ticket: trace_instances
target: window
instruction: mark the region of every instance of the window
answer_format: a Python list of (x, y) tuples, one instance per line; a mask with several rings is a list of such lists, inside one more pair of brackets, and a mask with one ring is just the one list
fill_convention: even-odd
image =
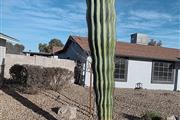
[(128, 60), (124, 58), (116, 57), (115, 60), (115, 74), (114, 72), (115, 81), (118, 81), (127, 82), (127, 70), (128, 66), (127, 68), (128, 64)]
[(153, 62), (152, 71), (152, 83), (164, 83), (173, 84), (174, 74), (174, 63), (168, 62)]

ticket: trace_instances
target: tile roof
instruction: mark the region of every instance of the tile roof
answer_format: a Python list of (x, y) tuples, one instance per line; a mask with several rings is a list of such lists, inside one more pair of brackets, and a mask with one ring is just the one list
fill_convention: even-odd
[(63, 47), (59, 47), (53, 46), (52, 48), (52, 52), (53, 54), (63, 49)]
[[(142, 45), (129, 43), (117, 41), (116, 43), (116, 47), (115, 54), (120, 56), (131, 57), (145, 58), (152, 59), (164, 60), (173, 61), (179, 61), (180, 59), (180, 49), (169, 48), (154, 46)], [(88, 42), (88, 38), (86, 37), (72, 36), (73, 40), (78, 44), (80, 45), (80, 47), (87, 51), (90, 51)]]

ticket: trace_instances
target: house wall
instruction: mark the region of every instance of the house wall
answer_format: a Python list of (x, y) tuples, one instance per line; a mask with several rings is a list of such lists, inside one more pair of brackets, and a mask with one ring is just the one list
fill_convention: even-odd
[[(92, 85), (93, 85), (93, 73), (91, 74), (92, 71), (91, 71), (91, 63), (92, 63), (92, 60), (90, 56), (87, 58), (87, 60), (85, 64), (87, 64), (85, 65), (85, 71), (86, 71), (86, 74), (85, 74), (85, 86), (90, 86), (90, 79), (91, 79), (91, 77), (92, 77)], [(91, 76), (92, 75), (92, 76)]]
[(19, 64), (21, 65), (23, 64), (34, 65), (46, 67), (58, 67), (65, 68), (69, 70), (74, 71), (75, 63), (75, 62), (70, 60), (58, 59), (50, 58), (39, 56), (28, 56), (20, 55), (10, 54), (6, 54), (5, 69), (5, 77), (8, 78), (10, 77), (9, 73), (9, 69), (15, 64)]
[[(129, 59), (128, 62), (128, 67), (127, 82), (123, 82), (115, 81), (115, 87), (118, 88), (134, 88), (136, 87), (136, 83), (142, 83), (142, 87), (146, 89), (153, 89), (170, 90), (174, 90), (174, 84), (157, 84), (151, 83), (152, 64), (152, 61), (148, 61), (134, 60)], [(87, 65), (88, 68), (87, 69), (85, 80), (85, 86), (90, 86), (90, 74), (89, 69), (90, 65)], [(178, 71), (179, 76), (178, 79), (178, 89), (180, 89), (180, 68)], [(175, 77), (174, 78), (175, 80)]]
[(177, 86), (177, 90), (180, 91), (180, 68), (178, 71), (178, 79)]
[(128, 71), (127, 82), (115, 82), (115, 87), (120, 88), (135, 88), (137, 82), (138, 83), (142, 83), (142, 87), (148, 89), (157, 89), (170, 90), (174, 90), (174, 84), (155, 84), (151, 83), (151, 78), (152, 66), (152, 62), (150, 61), (131, 60), (128, 60)]
[(0, 38), (0, 84), (4, 75), (4, 64), (5, 60), (6, 48), (5, 46), (6, 42), (5, 40), (1, 40)]
[(176, 75), (177, 79), (177, 83), (176, 81), (177, 86), (177, 90), (180, 91), (180, 62), (177, 62), (176, 65), (176, 67), (175, 67), (177, 71), (176, 70), (177, 73), (177, 77)]
[(5, 58), (6, 51), (6, 47), (2, 46), (0, 46), (0, 65), (4, 64), (3, 63), (3, 59)]

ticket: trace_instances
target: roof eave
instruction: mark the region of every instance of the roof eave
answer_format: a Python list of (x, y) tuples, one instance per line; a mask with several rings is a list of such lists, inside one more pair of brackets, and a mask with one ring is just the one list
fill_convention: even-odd
[(0, 37), (1, 39), (5, 39), (7, 43), (8, 42), (15, 43), (15, 44), (19, 44), (19, 40), (18, 40), (14, 38), (9, 36), (2, 33), (0, 33)]
[(123, 57), (136, 58), (143, 59), (156, 60), (167, 61), (176, 62), (180, 61), (180, 60), (176, 59), (172, 59), (162, 58), (148, 57), (140, 56), (126, 55), (120, 54), (116, 54), (114, 55)]

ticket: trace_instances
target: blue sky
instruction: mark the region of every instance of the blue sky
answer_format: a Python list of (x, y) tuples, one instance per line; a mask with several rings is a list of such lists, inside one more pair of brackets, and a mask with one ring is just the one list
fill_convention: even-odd
[[(20, 40), (21, 43), (25, 45), (26, 50), (38, 51), (38, 43), (46, 43), (53, 38), (57, 38), (61, 39), (65, 44), (67, 40), (69, 35), (87, 36), (86, 13), (86, 0), (0, 0), (1, 26), (1, 32), (16, 38)], [(163, 46), (167, 47), (178, 48), (180, 49), (180, 0), (116, 0), (117, 22), (117, 39), (122, 41), (129, 42), (130, 40), (130, 34), (137, 32), (148, 34), (149, 38), (153, 38), (156, 40), (160, 40), (163, 42)]]

